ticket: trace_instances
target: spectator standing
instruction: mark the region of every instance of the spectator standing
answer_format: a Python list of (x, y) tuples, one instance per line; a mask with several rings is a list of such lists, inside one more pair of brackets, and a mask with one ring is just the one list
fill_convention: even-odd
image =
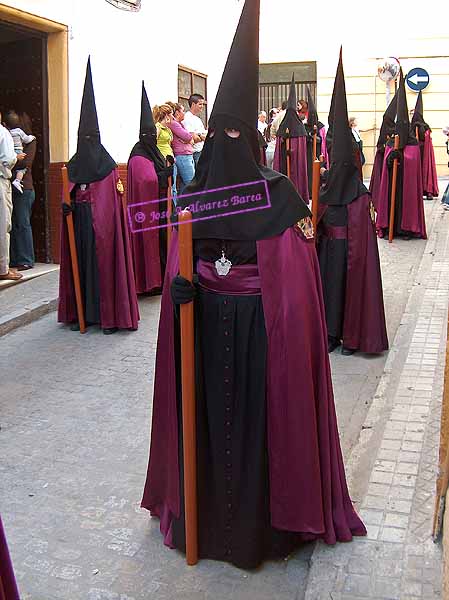
[(159, 106), (155, 105), (153, 108), (153, 115), (156, 126), (157, 134), (157, 146), (161, 153), (165, 159), (169, 156), (173, 156), (173, 152), (171, 144), (173, 139), (173, 135), (168, 125), (171, 121), (173, 117), (173, 109), (167, 104), (163, 104)]
[(185, 113), (183, 124), (187, 131), (193, 134), (193, 158), (196, 168), (207, 135), (207, 131), (199, 115), (202, 111), (204, 107), (204, 97), (200, 94), (194, 94), (189, 97), (188, 101), (190, 110)]
[(12, 200), (13, 206), (11, 235), (10, 238), (10, 264), (18, 269), (19, 271), (33, 268), (35, 259), (34, 254), (33, 234), (31, 224), (31, 217), (32, 209), (35, 199), (35, 192), (33, 184), (32, 171), (32, 167), (36, 152), (37, 143), (35, 137), (31, 134), (32, 126), (30, 117), (25, 112), (19, 117), (19, 123), (20, 127), (31, 141), (25, 145), (25, 157), (17, 162), (13, 174), (14, 177), (20, 169), (25, 172), (21, 181), (21, 190), (14, 186), (12, 189)]
[(267, 142), (266, 156), (267, 166), (268, 168), (272, 168), (273, 165), (274, 155), (276, 144), (276, 135), (272, 135), (271, 129), (272, 127), (272, 123), (280, 111), (276, 108), (272, 108), (269, 113), (269, 121), (267, 127), (265, 131), (265, 138)]
[(183, 125), (183, 121), (185, 117), (184, 107), (178, 103), (167, 103), (172, 107), (173, 113), (173, 118), (168, 125), (173, 135), (172, 146), (175, 158), (175, 166), (174, 179), (178, 174), (181, 180), (177, 194), (182, 195), (184, 188), (193, 180), (195, 173), (195, 165), (193, 155), (193, 145), (194, 141), (193, 134), (188, 131)]
[(267, 113), (264, 111), (260, 111), (258, 115), (258, 129), (262, 135), (264, 135), (267, 127), (268, 125), (266, 121), (267, 121)]
[(351, 129), (353, 137), (359, 149), (359, 154), (361, 166), (365, 165), (365, 158), (363, 152), (363, 142), (361, 138), (360, 133), (357, 127), (357, 119), (354, 117), (349, 117), (349, 125)]
[[(13, 139), (15, 153), (19, 154), (23, 153), (23, 145), (29, 144), (36, 139), (34, 135), (26, 134), (20, 126), (20, 120), (18, 114), (13, 110), (9, 110), (5, 116), (5, 126), (8, 128)], [(14, 171), (14, 178), (12, 181), (12, 186), (22, 194), (23, 189), (22, 181), (26, 172), (26, 168), (18, 168), (17, 165)]]
[[(12, 174), (11, 169), (15, 165), (16, 161), (25, 158), (24, 154), (15, 155), (13, 139), (9, 131), (1, 124), (0, 125), (0, 280), (20, 280), (23, 276), (9, 268), (9, 256), (12, 204), (11, 180)], [(0, 123), (1, 123), (1, 113), (0, 115)]]
[(278, 129), (285, 115), (287, 106), (287, 102), (286, 100), (282, 102), (281, 109), (277, 114), (273, 120), (271, 124), (271, 129), (270, 133), (271, 137), (272, 137), (276, 138)]

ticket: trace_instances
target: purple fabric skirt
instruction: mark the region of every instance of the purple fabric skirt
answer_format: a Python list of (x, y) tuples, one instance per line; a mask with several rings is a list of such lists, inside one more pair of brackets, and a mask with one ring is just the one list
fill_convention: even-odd
[(260, 279), (257, 264), (233, 265), (226, 276), (221, 276), (217, 273), (214, 263), (207, 262), (199, 258), (197, 266), (200, 287), (209, 292), (227, 295), (261, 295), (261, 289)]

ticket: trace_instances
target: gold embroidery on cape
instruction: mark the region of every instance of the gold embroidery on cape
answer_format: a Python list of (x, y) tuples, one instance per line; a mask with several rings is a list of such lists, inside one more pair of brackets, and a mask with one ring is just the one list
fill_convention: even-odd
[(370, 216), (373, 224), (375, 224), (376, 220), (376, 216), (374, 206), (372, 202), (371, 200), (369, 204)]
[(122, 182), (120, 178), (117, 181), (116, 187), (118, 192), (121, 194), (124, 194), (124, 187)]
[(314, 232), (312, 220), (310, 217), (305, 217), (296, 223), (296, 225), (306, 238), (307, 239), (313, 239), (314, 237)]

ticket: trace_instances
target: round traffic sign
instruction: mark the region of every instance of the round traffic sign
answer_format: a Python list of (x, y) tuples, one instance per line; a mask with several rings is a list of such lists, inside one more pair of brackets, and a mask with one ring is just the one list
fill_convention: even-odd
[(430, 75), (424, 68), (417, 67), (410, 70), (407, 74), (405, 78), (408, 87), (413, 91), (418, 92), (426, 88), (429, 84), (430, 80)]

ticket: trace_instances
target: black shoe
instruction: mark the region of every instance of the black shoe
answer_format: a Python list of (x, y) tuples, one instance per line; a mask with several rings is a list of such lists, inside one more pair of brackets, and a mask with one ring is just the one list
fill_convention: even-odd
[(328, 353), (332, 353), (341, 343), (338, 339), (334, 338), (328, 338)]
[(118, 331), (118, 328), (106, 328), (102, 330), (105, 335), (109, 335), (113, 334)]
[(342, 349), (341, 354), (345, 356), (348, 356), (353, 355), (356, 351), (356, 350), (348, 348), (347, 348), (343, 346)]
[(73, 331), (80, 331), (80, 326), (78, 322), (74, 323), (73, 322), (70, 326), (70, 330)]

